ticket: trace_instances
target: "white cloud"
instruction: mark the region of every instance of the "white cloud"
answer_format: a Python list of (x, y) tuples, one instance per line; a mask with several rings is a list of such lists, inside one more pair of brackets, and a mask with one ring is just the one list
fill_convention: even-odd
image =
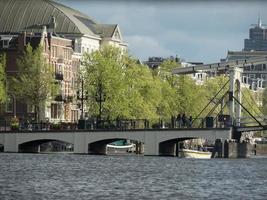
[(129, 45), (130, 53), (134, 56), (135, 56), (142, 60), (147, 60), (148, 57), (154, 56), (169, 57), (170, 55), (174, 55), (174, 52), (173, 52), (162, 45), (159, 40), (156, 39), (151, 37), (140, 35), (134, 35), (126, 37), (125, 38)]
[(190, 1), (183, 0), (179, 1), (125, 1), (121, 0), (113, 1), (104, 0), (100, 1), (93, 0), (89, 1), (83, 1), (59, 0), (63, 3), (79, 10), (91, 16), (102, 23), (106, 23), (119, 24), (124, 40), (129, 43), (129, 49), (132, 54), (140, 59), (145, 60), (150, 56), (161, 56), (180, 55), (187, 60), (210, 62), (217, 62), (220, 58), (224, 58), (228, 50), (241, 50), (243, 47), (243, 40), (248, 37), (249, 29), (250, 24), (256, 24), (259, 12), (260, 13), (264, 23), (267, 23), (267, 12), (265, 12), (267, 5), (267, 1), (222, 1), (204, 1), (206, 0)]

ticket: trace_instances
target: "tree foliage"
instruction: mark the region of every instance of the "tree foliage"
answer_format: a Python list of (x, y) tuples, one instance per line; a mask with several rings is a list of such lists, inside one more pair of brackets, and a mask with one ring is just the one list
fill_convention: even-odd
[(164, 117), (174, 116), (178, 114), (183, 114), (195, 116), (200, 112), (200, 109), (204, 103), (205, 99), (205, 95), (203, 95), (205, 92), (203, 86), (197, 85), (193, 79), (189, 76), (185, 75), (175, 75), (172, 73), (173, 69), (181, 67), (180, 61), (169, 60), (165, 60), (159, 67), (158, 71), (158, 75), (161, 80), (162, 92), (164, 98), (162, 99), (161, 103), (162, 107), (161, 111), (165, 111)]
[(207, 113), (208, 115), (211, 110), (215, 110), (210, 115), (216, 117), (219, 113), (226, 114), (228, 113), (228, 104), (229, 96), (227, 92), (229, 91), (229, 77), (224, 75), (220, 75), (222, 76), (218, 76), (207, 79), (204, 84), (204, 91), (203, 95), (205, 96), (205, 107), (207, 104), (207, 112), (203, 112), (203, 113), (202, 117), (206, 117)]
[(241, 102), (244, 107), (250, 112), (250, 114), (248, 112), (243, 109), (242, 112), (242, 116), (250, 116), (250, 115), (251, 114), (256, 117), (259, 116), (263, 116), (263, 113), (260, 106), (261, 102), (262, 102), (264, 106), (264, 100), (262, 94), (262, 92), (257, 91), (257, 92), (250, 90), (249, 89), (244, 87), (243, 89), (242, 87), (242, 102)]
[[(217, 117), (220, 113), (228, 114), (229, 96), (227, 92), (229, 89), (229, 77), (224, 75), (207, 79), (202, 84), (198, 84), (188, 75), (175, 75), (171, 73), (173, 69), (181, 66), (180, 61), (168, 60), (164, 61), (157, 69), (152, 70), (145, 66), (139, 63), (128, 55), (127, 52), (122, 52), (116, 47), (106, 46), (90, 54), (84, 56), (85, 69), (83, 74), (86, 84), (86, 89), (89, 95), (87, 108), (90, 116), (98, 116), (100, 112), (99, 110), (100, 102), (95, 98), (101, 96), (104, 100), (102, 103), (102, 119), (109, 119), (125, 118), (132, 119), (147, 119), (151, 120), (158, 119), (169, 119), (180, 113), (189, 116), (203, 118), (209, 116)], [(244, 102), (247, 105), (253, 105), (251, 108), (247, 106), (249, 111), (255, 109), (251, 98), (250, 103)], [(248, 99), (249, 95), (245, 93), (245, 98)], [(221, 89), (221, 91), (214, 99), (214, 97)], [(102, 89), (100, 95), (100, 85)], [(205, 110), (201, 112), (205, 106)]]
[(262, 112), (265, 114), (263, 115), (267, 115), (267, 89), (265, 88), (263, 92), (262, 101)]
[(110, 119), (125, 118), (139, 119), (150, 118), (154, 118), (158, 117), (156, 113), (157, 104), (158, 104), (157, 98), (159, 95), (159, 91), (157, 86), (159, 83), (155, 81), (148, 67), (140, 64), (126, 53), (117, 48), (109, 46), (103, 46), (101, 49), (90, 54), (85, 54), (84, 59), (85, 68), (84, 77), (89, 98), (88, 99), (88, 111), (91, 116), (99, 116), (100, 112), (100, 96), (103, 101), (102, 103), (103, 113), (102, 117)]
[(36, 115), (36, 119), (38, 122), (38, 115), (40, 108), (41, 104), (45, 103), (49, 99), (54, 96), (58, 88), (55, 83), (53, 71), (51, 66), (47, 62), (43, 54), (43, 50), (41, 46), (35, 49), (34, 49), (29, 45), (27, 45), (25, 50), (22, 56), (17, 59), (18, 72), (17, 76), (13, 78), (13, 90), (15, 95), (19, 98), (24, 100), (29, 106), (34, 106)]
[(0, 103), (3, 103), (6, 99), (7, 97), (6, 90), (7, 92), (6, 87), (6, 70), (5, 72), (6, 64), (6, 56), (4, 55), (0, 55)]

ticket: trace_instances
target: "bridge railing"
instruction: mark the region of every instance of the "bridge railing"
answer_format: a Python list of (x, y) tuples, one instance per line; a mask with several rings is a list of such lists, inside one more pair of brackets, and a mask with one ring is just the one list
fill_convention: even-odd
[(239, 125), (241, 127), (256, 126), (260, 126), (260, 124), (265, 126), (266, 124), (267, 126), (267, 116), (255, 116), (254, 118), (250, 117), (243, 117), (235, 120), (235, 124)]
[(46, 122), (47, 123), (20, 122), (18, 126), (14, 128), (9, 121), (5, 120), (0, 120), (0, 131), (53, 131), (76, 130), (124, 130), (147, 129), (177, 129), (200, 128), (221, 128), (226, 126), (221, 126), (216, 118), (201, 118), (189, 120), (189, 117), (182, 121), (177, 119), (173, 117), (174, 118), (156, 119), (128, 119), (106, 120), (99, 120), (93, 119), (79, 120), (78, 123), (66, 123), (62, 122), (57, 124)]

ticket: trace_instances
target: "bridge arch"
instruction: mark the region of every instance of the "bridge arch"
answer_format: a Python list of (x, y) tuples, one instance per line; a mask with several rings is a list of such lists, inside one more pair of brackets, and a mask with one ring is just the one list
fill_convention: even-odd
[[(65, 141), (53, 139), (38, 139), (36, 140), (32, 140), (18, 144), (18, 152), (23, 153), (38, 153), (45, 150), (48, 150), (49, 148), (49, 146), (47, 146), (46, 149), (42, 149), (41, 146), (42, 145), (46, 143), (53, 142), (57, 142), (63, 145), (67, 145), (69, 144), (73, 145), (74, 144)], [(51, 148), (50, 149), (51, 150)]]
[(192, 139), (196, 139), (196, 137), (185, 137), (181, 138), (177, 138), (164, 141), (160, 142), (159, 145), (159, 155), (162, 156), (177, 156), (178, 152), (177, 152), (179, 148), (178, 144), (183, 141)]
[(4, 150), (4, 134), (0, 134), (0, 152), (3, 152)]
[(158, 143), (161, 143), (167, 141), (177, 140), (181, 140), (201, 138), (208, 140), (214, 141), (219, 138), (226, 139), (230, 139), (229, 130), (225, 129), (225, 132), (223, 132), (218, 129), (204, 129), (206, 130), (201, 129), (197, 130), (193, 129), (192, 130), (188, 129), (189, 130), (180, 131), (178, 136), (175, 132), (176, 131), (171, 132), (168, 134), (162, 134), (158, 135), (157, 139)]
[(134, 142), (135, 143), (144, 143), (143, 141), (137, 140), (135, 139), (137, 138), (125, 137), (111, 137), (113, 138), (107, 137), (109, 138), (103, 139), (104, 138), (97, 140), (90, 140), (90, 142), (88, 144), (88, 153), (91, 154), (97, 154), (106, 155), (107, 153), (107, 144), (109, 144), (116, 141), (121, 140), (129, 140)]
[(4, 144), (1, 144), (0, 142), (0, 152), (4, 152)]
[(177, 153), (179, 147), (178, 146), (178, 142), (191, 139), (204, 139), (210, 142), (215, 142), (216, 139), (221, 138), (222, 140), (231, 138), (228, 130), (228, 134), (227, 131), (223, 134), (219, 130), (213, 129), (208, 130), (210, 129), (203, 130), (199, 129), (200, 130), (189, 130), (181, 131), (178, 136), (175, 132), (169, 132), (169, 134), (164, 134), (158, 135), (157, 141), (158, 143), (158, 155), (167, 156), (175, 156), (179, 153)]

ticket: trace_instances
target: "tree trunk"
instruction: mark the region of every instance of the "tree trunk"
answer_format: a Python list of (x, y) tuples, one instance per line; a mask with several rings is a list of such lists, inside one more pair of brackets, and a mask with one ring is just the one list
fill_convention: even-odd
[(35, 106), (35, 119), (36, 123), (39, 123), (39, 106)]

